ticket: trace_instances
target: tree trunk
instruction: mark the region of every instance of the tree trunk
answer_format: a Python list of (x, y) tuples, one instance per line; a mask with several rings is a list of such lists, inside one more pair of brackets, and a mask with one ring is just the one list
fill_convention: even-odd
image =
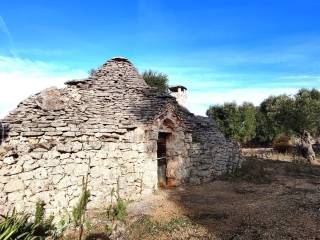
[(311, 164), (314, 163), (316, 163), (315, 157), (315, 153), (312, 147), (312, 139), (310, 133), (306, 131), (304, 131), (302, 135), (301, 135), (299, 147), (300, 151), (301, 152), (303, 157), (307, 159)]

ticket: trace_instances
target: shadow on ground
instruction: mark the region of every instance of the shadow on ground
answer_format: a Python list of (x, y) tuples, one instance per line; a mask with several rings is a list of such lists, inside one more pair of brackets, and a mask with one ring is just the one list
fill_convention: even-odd
[(234, 176), (226, 176), (211, 183), (204, 184), (200, 186), (188, 186), (167, 190), (168, 200), (174, 202), (182, 208), (184, 215), (191, 219), (192, 223), (198, 225), (205, 227), (208, 231), (219, 239), (320, 239), (320, 168), (315, 166), (296, 164), (285, 162), (256, 159), (248, 159), (248, 166)]
[(85, 240), (108, 240), (110, 239), (106, 233), (95, 233), (91, 234), (88, 234), (90, 235), (86, 236)]

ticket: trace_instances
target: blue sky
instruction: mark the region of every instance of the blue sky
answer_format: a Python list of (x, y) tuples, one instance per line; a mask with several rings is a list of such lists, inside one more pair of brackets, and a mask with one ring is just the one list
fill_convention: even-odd
[(300, 88), (320, 87), (320, 0), (274, 0), (220, 1), (162, 0), (92, 1), (59, 0), (51, 1), (37, 0), (0, 0), (0, 80), (2, 93), (0, 97), (0, 116), (4, 115), (18, 103), (31, 94), (53, 85), (63, 86), (63, 82), (69, 79), (85, 77), (90, 69), (97, 67), (113, 56), (127, 56), (141, 72), (148, 68), (168, 73), (171, 85), (182, 84), (188, 88), (188, 102), (190, 110), (198, 114), (204, 114), (209, 105), (230, 101), (249, 101), (259, 104), (267, 95), (284, 93), (293, 94)]

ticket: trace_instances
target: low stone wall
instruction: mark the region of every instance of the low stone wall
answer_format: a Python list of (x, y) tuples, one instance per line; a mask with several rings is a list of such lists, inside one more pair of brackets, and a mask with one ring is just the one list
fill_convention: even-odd
[[(104, 205), (108, 199), (112, 190), (119, 188), (120, 195), (131, 200), (137, 199), (143, 195), (153, 191), (156, 176), (149, 176), (148, 172), (153, 172), (156, 167), (156, 159), (150, 155), (154, 147), (145, 142), (145, 136), (137, 129), (124, 135), (122, 141), (117, 143), (111, 142), (102, 142), (97, 139), (90, 137), (75, 138), (65, 142), (41, 142), (36, 138), (23, 138), (18, 140), (15, 146), (11, 140), (10, 144), (2, 146), (2, 151), (5, 155), (0, 164), (0, 210), (11, 209), (15, 207), (19, 210), (32, 211), (38, 199), (45, 201), (48, 211), (57, 212), (74, 205), (79, 196), (83, 179), (88, 173), (89, 187), (92, 207)], [(31, 139), (34, 144), (29, 144)]]

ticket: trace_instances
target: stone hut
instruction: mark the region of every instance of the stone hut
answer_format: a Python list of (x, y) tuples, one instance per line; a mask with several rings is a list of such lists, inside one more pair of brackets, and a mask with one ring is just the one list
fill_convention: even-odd
[(79, 196), (83, 177), (88, 175), (88, 186), (91, 192), (90, 207), (100, 207), (105, 205), (113, 188), (117, 189), (122, 198), (134, 200), (151, 193), (159, 187), (176, 186), (188, 182), (194, 184), (209, 181), (239, 165), (240, 159), (238, 150), (232, 143), (228, 142), (211, 119), (194, 115), (177, 103), (175, 98), (147, 85), (132, 64), (126, 58), (116, 57), (108, 61), (86, 79), (69, 81), (63, 89), (50, 88), (32, 96), (19, 104), (15, 110), (2, 120), (0, 132), (2, 136), (0, 150), (0, 212), (14, 208), (18, 210), (33, 210), (36, 202), (40, 199), (46, 203), (47, 212), (56, 212), (73, 206)]

